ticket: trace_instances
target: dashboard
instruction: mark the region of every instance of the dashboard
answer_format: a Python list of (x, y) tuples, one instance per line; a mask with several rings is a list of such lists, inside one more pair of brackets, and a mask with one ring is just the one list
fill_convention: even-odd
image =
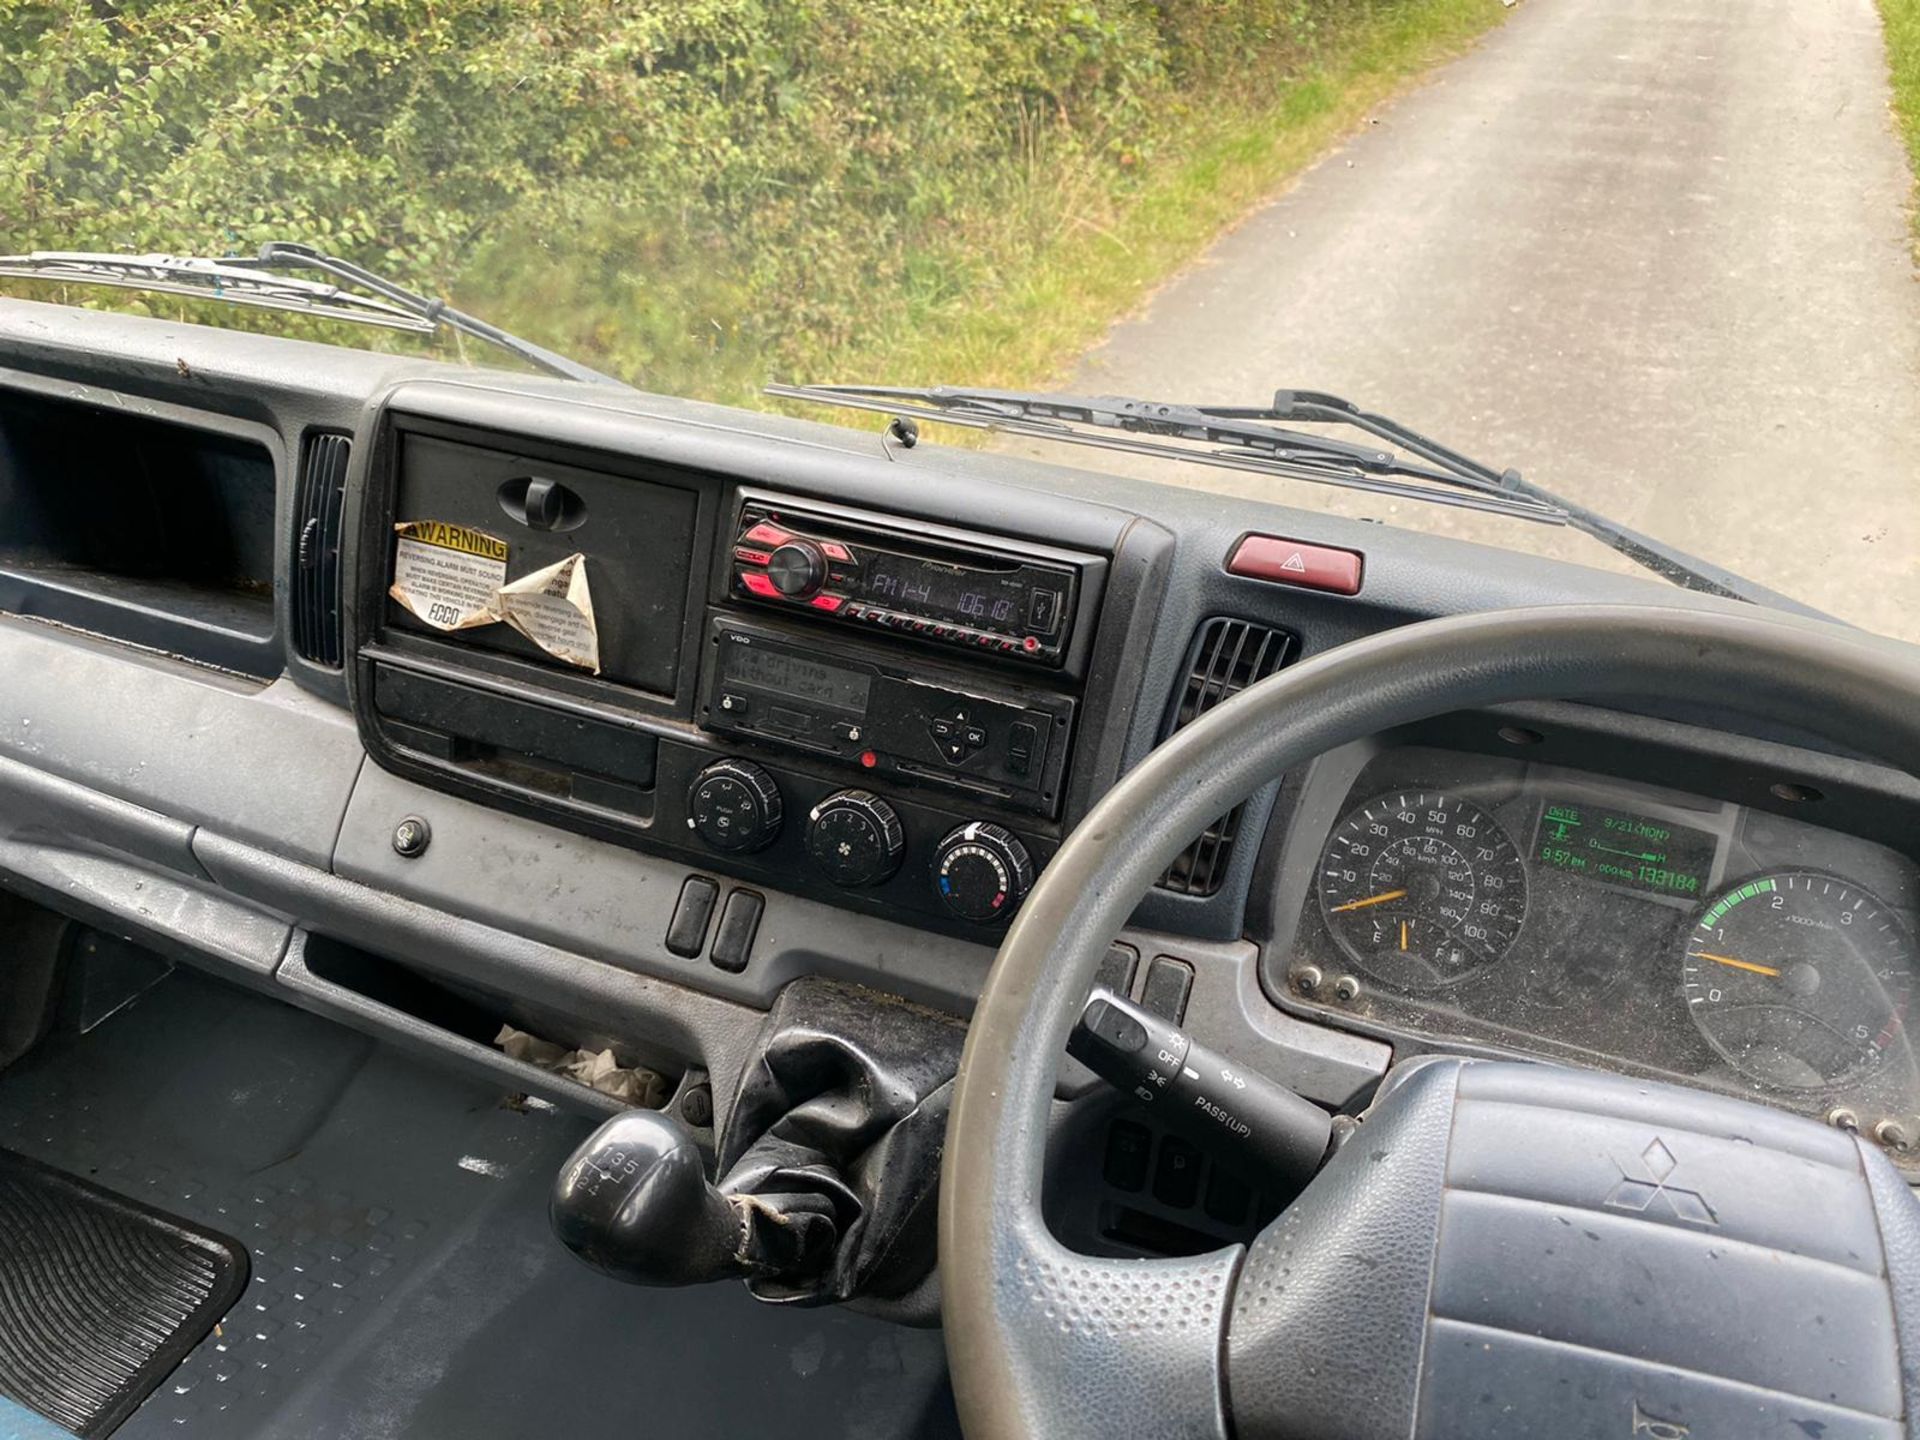
[[(0, 301), (0, 667), (0, 882), (355, 1025), (574, 1104), (580, 1097), (488, 1050), (500, 1023), (610, 1049), (708, 1095), (710, 1137), (772, 1000), (796, 976), (822, 973), (965, 1014), (1031, 883), (1116, 779), (1182, 725), (1279, 668), (1421, 618), (1549, 603), (1729, 606), (1651, 581), (1280, 506), (770, 416), (124, 316)], [(1334, 754), (1256, 794), (1195, 838), (1137, 910), (1101, 980), (1327, 1106), (1359, 1104), (1395, 1060), (1435, 1049), (1534, 1056), (1695, 1083), (1859, 1129), (1920, 1175), (1920, 1078), (1908, 1038), (1920, 886), (1912, 858), (1920, 781), (1805, 736), (1639, 696), (1619, 705), (1441, 719)], [(1162, 1178), (1164, 1144), (1136, 1139), (1116, 1191), (1134, 1229), (1215, 1224), (1199, 1170)]]
[(1871, 1133), (1903, 1150), (1920, 1125), (1920, 1080), (1907, 1025), (1914, 987), (1920, 874), (1905, 854), (1850, 834), (1718, 798), (1528, 760), (1406, 745), (1375, 755), (1352, 781), (1322, 842), (1285, 975), (1291, 997), (1324, 1013), (1432, 1043), (1543, 1055), (1736, 1093)]

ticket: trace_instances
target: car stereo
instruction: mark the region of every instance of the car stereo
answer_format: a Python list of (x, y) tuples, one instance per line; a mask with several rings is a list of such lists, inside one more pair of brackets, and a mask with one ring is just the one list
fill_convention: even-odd
[(1060, 665), (1071, 637), (1081, 571), (1073, 563), (955, 540), (931, 540), (756, 500), (743, 507), (731, 554), (733, 594), (801, 613), (984, 653), (1052, 666)]

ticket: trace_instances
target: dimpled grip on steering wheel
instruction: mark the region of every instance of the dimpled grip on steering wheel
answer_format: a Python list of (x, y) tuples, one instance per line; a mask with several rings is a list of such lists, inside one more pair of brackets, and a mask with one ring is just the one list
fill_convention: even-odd
[[(1410, 1081), (1380, 1102), (1359, 1135), (1245, 1257), (1240, 1247), (1171, 1261), (1091, 1259), (1064, 1250), (1040, 1218), (1041, 1167), (1055, 1063), (1108, 944), (1168, 862), (1209, 822), (1288, 769), (1353, 740), (1442, 713), (1524, 700), (1659, 697), (1794, 726), (1915, 772), (1920, 766), (1920, 669), (1902, 648), (1824, 626), (1753, 612), (1630, 606), (1532, 609), (1429, 621), (1342, 646), (1264, 680), (1184, 729), (1131, 771), (1079, 824), (1045, 871), (1004, 940), (972, 1020), (949, 1128), (941, 1197), (941, 1262), (948, 1344), (960, 1412), (969, 1437), (1228, 1434), (1244, 1435), (1495, 1434), (1490, 1415), (1419, 1412), (1422, 1386), (1451, 1382), (1430, 1364), (1435, 1239), (1416, 1222), (1422, 1206), (1435, 1215), (1454, 1182), (1450, 1145), (1429, 1146), (1424, 1174), (1393, 1163), (1416, 1214), (1383, 1217), (1413, 1257), (1389, 1323), (1377, 1314), (1344, 1333), (1346, 1368), (1308, 1362), (1300, 1352), (1317, 1325), (1337, 1333), (1351, 1316), (1338, 1305), (1294, 1304), (1295, 1277), (1273, 1268), (1281, 1237), (1311, 1220), (1335, 1193), (1354, 1212), (1392, 1192), (1366, 1172), (1369, 1141), (1412, 1125), (1421, 1113), (1445, 1143), (1464, 1082)], [(1862, 1194), (1883, 1235), (1880, 1287), (1905, 1333), (1920, 1335), (1920, 1233), (1910, 1197), (1881, 1157), (1811, 1122), (1672, 1087), (1628, 1085), (1666, 1098), (1630, 1123), (1661, 1129), (1703, 1107), (1733, 1127), (1787, 1137), (1765, 1153), (1805, 1166), (1804, 1147), (1845, 1142), (1854, 1169), (1821, 1162), (1850, 1204)], [(1476, 1067), (1569, 1086), (1543, 1115), (1608, 1116), (1613, 1080), (1538, 1066)], [(1851, 1390), (1839, 1407), (1867, 1433), (1907, 1434), (1920, 1399), (1903, 1379), (1890, 1417), (1884, 1389)], [(1683, 1420), (1648, 1408), (1612, 1418), (1595, 1433), (1650, 1434)], [(1557, 1352), (1514, 1362), (1502, 1385), (1552, 1370)], [(1806, 1418), (1749, 1381), (1748, 1396), (1772, 1397), (1769, 1426)], [(1768, 1242), (1804, 1266), (1807, 1236), (1782, 1232)], [(1532, 1135), (1513, 1137), (1517, 1164), (1538, 1152)], [(1667, 1241), (1649, 1226), (1631, 1232), (1635, 1245)], [(1337, 1214), (1319, 1222), (1331, 1243), (1343, 1238)]]

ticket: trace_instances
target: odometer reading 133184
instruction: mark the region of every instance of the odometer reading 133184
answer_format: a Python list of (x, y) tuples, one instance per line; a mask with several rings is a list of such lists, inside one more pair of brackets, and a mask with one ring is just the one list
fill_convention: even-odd
[(1450, 982), (1505, 955), (1519, 934), (1527, 909), (1526, 871), (1514, 842), (1496, 820), (1468, 801), (1442, 792), (1409, 790), (1380, 795), (1347, 815), (1332, 834), (1321, 862), (1318, 889), (1322, 913), (1338, 944), (1358, 966), (1375, 977), (1401, 988), (1422, 988)]
[(1705, 890), (1719, 842), (1712, 833), (1653, 817), (1571, 800), (1551, 801), (1544, 807), (1533, 852), (1540, 865), (1590, 880), (1644, 892), (1697, 899)]

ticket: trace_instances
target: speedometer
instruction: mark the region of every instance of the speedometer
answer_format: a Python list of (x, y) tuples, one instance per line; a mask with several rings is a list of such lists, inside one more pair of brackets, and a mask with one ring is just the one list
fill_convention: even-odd
[(1365, 972), (1403, 988), (1424, 988), (1448, 983), (1505, 955), (1519, 934), (1527, 909), (1526, 870), (1514, 842), (1496, 820), (1468, 801), (1443, 792), (1406, 790), (1380, 795), (1348, 814), (1333, 832), (1322, 858), (1318, 886), (1322, 914), (1337, 943)]
[(1731, 1065), (1749, 1077), (1776, 1087), (1806, 1089), (1835, 1085), (1875, 1067), (1902, 1036), (1913, 980), (1914, 947), (1903, 926), (1885, 903), (1853, 883), (1820, 872), (1790, 871), (1754, 877), (1718, 896), (1707, 906), (1688, 935), (1682, 966), (1685, 996), (1694, 1021), (1711, 1046)]

